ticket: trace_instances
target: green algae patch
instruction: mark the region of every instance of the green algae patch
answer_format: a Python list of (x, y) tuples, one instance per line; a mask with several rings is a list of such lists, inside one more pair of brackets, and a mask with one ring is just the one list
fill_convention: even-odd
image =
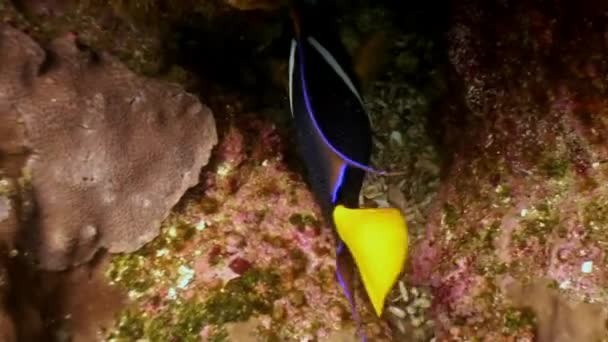
[(443, 207), (443, 210), (442, 223), (446, 225), (446, 226), (450, 228), (454, 228), (458, 222), (458, 221), (460, 217), (458, 210), (455, 206), (449, 203), (445, 203)]
[(182, 278), (183, 269), (191, 270), (186, 266), (187, 262), (177, 254), (183, 249), (187, 242), (192, 240), (195, 234), (199, 233), (195, 226), (171, 217), (163, 223), (160, 235), (155, 239), (136, 252), (128, 254), (119, 254), (114, 256), (106, 272), (106, 276), (114, 284), (118, 284), (129, 292), (130, 297), (137, 298), (159, 286), (167, 286)]
[(266, 270), (252, 269), (245, 273), (242, 277), (232, 280), (223, 288), (215, 293), (206, 301), (204, 306), (207, 313), (208, 322), (215, 324), (223, 324), (228, 322), (245, 321), (255, 313), (269, 314), (272, 310), (274, 300), (278, 299), (280, 291), (277, 287), (279, 277), (275, 274)]
[[(203, 333), (208, 341), (227, 341), (226, 323), (247, 321), (251, 317), (262, 314), (274, 314), (275, 301), (286, 294), (282, 292), (281, 281), (276, 265), (271, 267), (253, 267), (238, 277), (228, 280), (224, 284), (199, 280), (201, 270), (200, 261), (208, 259), (211, 245), (205, 239), (215, 239), (217, 225), (212, 223), (209, 229), (202, 231), (196, 230), (196, 225), (186, 222), (184, 217), (173, 214), (163, 223), (160, 236), (135, 253), (114, 256), (106, 274), (112, 282), (126, 288), (132, 301), (132, 307), (117, 317), (117, 325), (106, 335), (110, 341), (134, 341), (140, 339), (151, 341), (199, 341)], [(300, 273), (306, 269), (308, 258), (300, 249), (290, 249), (290, 270)], [(311, 214), (296, 215), (296, 223), (309, 226), (322, 224)], [(295, 304), (303, 305), (307, 302), (305, 294), (294, 294), (288, 298)], [(288, 247), (281, 237), (276, 237), (283, 249)], [(181, 280), (185, 274), (189, 278), (185, 283)], [(226, 267), (223, 260), (218, 268)], [(273, 320), (281, 321), (284, 317)]]
[[(605, 197), (601, 196), (593, 199), (583, 206), (581, 215), (586, 235), (584, 238), (587, 243), (595, 244), (603, 248), (608, 248), (608, 202)], [(605, 264), (608, 264), (608, 253), (605, 253), (603, 260)]]
[(496, 187), (495, 191), (501, 203), (509, 203), (512, 197), (512, 189), (511, 185), (507, 184), (503, 184), (505, 185), (500, 185)]
[(476, 269), (478, 273), (487, 275), (488, 276), (495, 276), (505, 274), (509, 270), (509, 266), (505, 263), (498, 260), (496, 256), (493, 254), (491, 255), (483, 255), (479, 256), (476, 260)]
[(290, 224), (294, 225), (298, 230), (303, 230), (305, 226), (309, 226), (317, 228), (320, 228), (321, 224), (321, 222), (311, 214), (305, 214), (295, 213), (290, 216), (289, 219)]
[(522, 212), (523, 219), (521, 220), (519, 229), (513, 234), (513, 239), (516, 244), (521, 247), (525, 246), (532, 237), (542, 244), (545, 244), (552, 233), (558, 231), (560, 220), (558, 213), (547, 203), (542, 203), (533, 207), (531, 210)]
[(197, 228), (193, 225), (180, 220), (175, 219), (173, 220), (169, 220), (167, 225), (161, 228), (162, 231), (160, 237), (154, 240), (145, 248), (144, 252), (157, 251), (164, 248), (175, 250), (180, 250), (186, 243), (192, 239), (197, 232)]
[(8, 197), (12, 197), (18, 194), (18, 189), (15, 183), (15, 182), (8, 178), (2, 178), (2, 176), (0, 173), (0, 196)]
[[(170, 305), (162, 312), (156, 315), (150, 315), (142, 310), (134, 309), (127, 310), (120, 316), (116, 329), (106, 336), (108, 341), (117, 342), (143, 340), (154, 342), (173, 341), (195, 342), (201, 340), (200, 333), (207, 323), (208, 325), (207, 314), (202, 303), (194, 301), (187, 301), (182, 303), (175, 302)], [(226, 336), (225, 330), (216, 327), (211, 333), (210, 340), (215, 341), (224, 341)]]
[(608, 232), (605, 227), (608, 226), (608, 201), (604, 198), (599, 197), (589, 202), (584, 206), (582, 214), (583, 223), (591, 239), (597, 242), (604, 243), (608, 243)]
[(496, 221), (491, 224), (471, 231), (463, 237), (463, 243), (469, 248), (464, 248), (472, 252), (479, 251), (490, 251), (494, 249), (494, 241), (500, 229), (500, 221)]
[(210, 333), (209, 340), (214, 341), (225, 341), (228, 335), (223, 327), (224, 323), (245, 321), (255, 314), (267, 314), (271, 313), (274, 301), (279, 298), (280, 290), (278, 286), (279, 278), (275, 273), (264, 269), (251, 269), (240, 277), (229, 281), (224, 287), (213, 291), (206, 300), (199, 297), (168, 299), (159, 299), (145, 307), (154, 306), (153, 310), (148, 311), (135, 303), (134, 308), (128, 309), (121, 313), (116, 326), (107, 336), (109, 341), (134, 341), (140, 339), (145, 339), (151, 341), (181, 341), (192, 342), (200, 340), (201, 331), (208, 326)]
[(118, 320), (113, 332), (108, 335), (108, 340), (114, 342), (125, 342), (131, 340), (137, 340), (143, 338), (145, 334), (145, 319), (140, 311), (136, 310), (127, 310), (121, 314)]
[(525, 308), (507, 308), (504, 313), (502, 318), (503, 322), (503, 333), (508, 334), (514, 334), (523, 329), (533, 329), (536, 324), (536, 316), (532, 309)]
[(106, 274), (108, 278), (110, 278), (112, 282), (117, 283), (130, 290), (142, 293), (146, 291), (155, 284), (153, 280), (148, 274), (144, 267), (145, 259), (139, 255), (124, 254), (116, 256), (112, 261), (112, 265)]
[(548, 156), (540, 163), (540, 168), (545, 175), (550, 178), (563, 178), (566, 174), (569, 168), (570, 163), (568, 159), (555, 156)]

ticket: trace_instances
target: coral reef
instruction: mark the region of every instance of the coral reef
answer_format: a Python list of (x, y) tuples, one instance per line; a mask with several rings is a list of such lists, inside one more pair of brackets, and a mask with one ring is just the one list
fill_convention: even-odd
[[(250, 330), (249, 337), (253, 340), (288, 340), (314, 338), (330, 341), (341, 338), (356, 340), (349, 308), (333, 276), (333, 239), (327, 226), (321, 222), (317, 207), (297, 172), (287, 169), (294, 147), (283, 149), (287, 132), (279, 127), (278, 133), (267, 120), (259, 120), (263, 113), (247, 113), (235, 98), (228, 98), (218, 102), (215, 111), (231, 118), (223, 127), (222, 141), (218, 147), (213, 168), (202, 178), (207, 188), (203, 192), (195, 190), (165, 224), (160, 239), (134, 255), (119, 256), (108, 274), (114, 281), (130, 290), (135, 305), (124, 311), (119, 324), (108, 336), (116, 340), (140, 338), (158, 339), (167, 338), (191, 339), (201, 334), (210, 339), (236, 340), (235, 331)], [(430, 144), (425, 116), (441, 91), (440, 70), (434, 70), (426, 77), (411, 80), (409, 76), (417, 71), (427, 71), (434, 61), (435, 48), (427, 39), (411, 33), (402, 35), (386, 44), (392, 56), (385, 63), (392, 72), (371, 83), (367, 104), (376, 126), (378, 150), (373, 162), (384, 167), (402, 167), (410, 171), (404, 177), (389, 179), (371, 177), (367, 180), (363, 198), (366, 206), (384, 206), (395, 202), (411, 216), (411, 225), (418, 234), (423, 227), (424, 209), (430, 202), (438, 181), (437, 153)], [(378, 46), (364, 41), (382, 30), (396, 30), (382, 21), (388, 14), (376, 8), (377, 17), (370, 19), (365, 11), (345, 15), (347, 26), (359, 27), (344, 38), (352, 51), (360, 51), (363, 59), (376, 58), (374, 53), (366, 55), (363, 50)], [(366, 332), (374, 340), (382, 340), (390, 336), (386, 326), (371, 315), (365, 298), (358, 298)], [(424, 291), (412, 287), (410, 301), (403, 302), (404, 311), (408, 305), (420, 312), (420, 317), (409, 316), (417, 327), (421, 324), (430, 301)], [(270, 290), (259, 284), (272, 297), (263, 297), (242, 281), (268, 272), (277, 279)], [(280, 125), (286, 120), (274, 113), (286, 113), (286, 107), (266, 110)], [(417, 54), (424, 56), (413, 66), (409, 62), (407, 70), (402, 69), (403, 60)], [(385, 25), (376, 27), (360, 23), (365, 20)], [(220, 302), (225, 313), (217, 317)], [(406, 204), (402, 190), (411, 202)], [(426, 323), (423, 328), (427, 330), (433, 325)], [(395, 303), (392, 308), (398, 310), (400, 303)], [(386, 189), (393, 194), (388, 199)]]
[[(430, 287), (434, 299), (432, 309), (438, 340), (510, 340), (517, 339), (547, 341), (574, 340), (608, 336), (605, 324), (607, 296), (605, 214), (606, 144), (606, 47), (604, 17), (606, 6), (602, 1), (583, 1), (575, 4), (564, 1), (502, 1), (498, 3), (470, 0), (454, 2), (448, 40), (449, 59), (453, 68), (452, 83), (462, 94), (453, 93), (438, 118), (444, 125), (443, 141), (450, 158), (428, 221), (426, 236), (412, 248), (411, 283)], [(584, 313), (555, 304), (550, 311), (545, 305), (566, 301), (588, 302)], [(516, 285), (531, 289), (514, 294), (506, 290)]]
[(608, 316), (603, 307), (592, 303), (587, 303), (574, 300), (569, 300), (558, 294), (556, 289), (551, 288), (550, 284), (541, 281), (524, 286), (514, 283), (507, 287), (505, 291), (515, 306), (527, 308), (523, 310), (512, 310), (507, 312), (504, 323), (506, 328), (515, 330), (522, 325), (535, 325), (535, 338), (540, 341), (564, 342), (569, 341), (603, 341), (606, 337), (606, 330), (605, 323)]
[(0, 60), (3, 66), (1, 107), (7, 115), (17, 114), (23, 122), (28, 148), (33, 152), (26, 165), (30, 173), (36, 207), (35, 223), (20, 232), (27, 251), (34, 255), (43, 268), (58, 269), (88, 261), (101, 246), (115, 252), (136, 250), (156, 236), (161, 222), (186, 189), (197, 183), (200, 169), (207, 162), (211, 149), (216, 142), (215, 124), (211, 112), (191, 95), (185, 93), (177, 86), (142, 78), (131, 72), (109, 55), (80, 48), (72, 36), (54, 40), (47, 54), (33, 41), (22, 33), (3, 25), (0, 34), (2, 49)]
[(97, 340), (100, 330), (113, 324), (115, 315), (121, 308), (125, 298), (120, 289), (109, 286), (103, 272), (107, 265), (107, 259), (65, 272), (40, 272), (34, 269), (18, 255), (2, 253), (0, 272), (0, 337), (2, 341), (62, 341), (66, 339), (83, 342)]
[[(192, 25), (177, 34), (168, 29), (160, 35), (168, 38), (166, 48), (172, 52), (182, 49), (179, 56), (171, 58), (182, 63), (165, 73), (168, 56), (159, 48), (157, 30), (137, 31), (143, 25), (161, 25), (160, 32), (173, 24), (184, 25), (183, 19), (173, 23), (166, 16), (156, 17), (158, 1), (143, 9), (132, 7), (141, 2), (114, 2), (100, 22), (95, 7), (32, 3), (21, 1), (18, 12), (9, 6), (8, 19), (43, 42), (61, 32), (78, 33), (78, 41), (113, 52), (132, 69), (169, 78), (191, 86), (195, 83), (219, 117), (222, 138), (212, 167), (203, 175), (201, 185), (192, 190), (163, 224), (161, 236), (138, 252), (114, 257), (108, 275), (115, 284), (128, 290), (131, 302), (119, 317), (116, 326), (108, 328), (105, 335), (112, 340), (130, 340), (138, 337), (163, 340), (169, 338), (188, 340), (202, 336), (212, 340), (234, 340), (246, 335), (253, 340), (284, 340), (314, 338), (330, 341), (338, 339), (356, 340), (351, 313), (333, 275), (333, 238), (328, 227), (320, 220), (315, 203), (300, 178), (298, 163), (291, 160), (294, 148), (283, 149), (288, 132), (284, 128), (287, 119), (285, 104), (274, 88), (264, 92), (264, 108), (248, 114), (241, 104), (252, 78), (248, 57), (252, 49), (264, 51), (277, 36), (276, 20), (266, 20), (259, 26), (261, 16), (243, 21), (252, 29), (243, 37), (243, 32), (235, 29), (244, 17), (233, 15), (225, 22), (219, 14), (190, 32)], [(365, 206), (397, 205), (408, 212), (414, 233), (420, 234), (425, 211), (437, 182), (436, 152), (429, 144), (424, 116), (437, 96), (436, 88), (440, 88), (436, 70), (427, 78), (409, 79), (414, 73), (426, 74), (434, 48), (425, 37), (418, 37), (415, 33), (392, 35), (396, 28), (387, 24), (388, 10), (371, 7), (350, 12), (343, 5), (345, 25), (344, 39), (350, 50), (362, 61), (358, 70), (367, 69), (366, 78), (381, 77), (369, 86), (368, 103), (377, 132), (375, 163), (383, 167), (402, 167), (409, 170), (405, 177), (387, 179), (371, 177), (367, 180), (363, 198)], [(357, 298), (368, 337), (382, 341), (391, 335), (385, 323), (374, 318), (364, 298)], [(400, 305), (409, 313), (408, 304), (423, 311), (429, 301), (425, 292), (410, 288), (411, 303), (399, 297), (390, 310), (398, 312)], [(208, 95), (214, 87), (209, 81), (224, 83), (234, 77), (239, 83), (238, 97), (226, 97), (224, 89)], [(386, 63), (375, 63), (377, 48), (390, 50), (391, 57), (381, 59)], [(62, 327), (64, 335), (74, 325), (67, 321)], [(203, 76), (192, 84), (192, 70)], [(380, 64), (386, 64), (391, 72), (382, 75)], [(197, 46), (203, 41), (206, 48), (202, 57)], [(225, 36), (237, 39), (234, 44), (226, 44)], [(274, 127), (264, 116), (269, 117), (281, 127)], [(126, 36), (119, 42), (107, 37)], [(234, 52), (226, 51), (225, 46), (235, 46)]]
[[(34, 111), (40, 102), (0, 100), (0, 268), (0, 332), (7, 341), (19, 337), (88, 340), (100, 330), (109, 341), (151, 340), (218, 341), (356, 340), (350, 309), (334, 278), (334, 238), (305, 185), (290, 136), (286, 104), (278, 86), (284, 86), (286, 50), (283, 1), (263, 0), (190, 1), (178, 4), (156, 0), (63, 2), (26, 1), (0, 2), (0, 17), (49, 46), (47, 55), (31, 39), (23, 49), (5, 49), (8, 40), (2, 36), (0, 87), (9, 79), (34, 80), (0, 89), (0, 94), (34, 93), (48, 110)], [(358, 284), (357, 298), (365, 332), (374, 341), (532, 340), (553, 341), (606, 339), (608, 215), (606, 126), (606, 5), (596, 0), (578, 2), (505, 0), (495, 3), (479, 0), (397, 4), (363, 0), (354, 4), (338, 1), (342, 40), (356, 61), (375, 133), (373, 163), (379, 168), (405, 171), (398, 177), (367, 176), (360, 201), (366, 207), (396, 206), (406, 214), (411, 234), (410, 260), (388, 301), (383, 319), (375, 319)], [(134, 253), (121, 253), (71, 272), (66, 278), (51, 274), (14, 274), (25, 262), (14, 248), (24, 228), (31, 244), (39, 234), (23, 218), (64, 221), (70, 234), (42, 250), (47, 268), (87, 260), (98, 246), (132, 251), (143, 244), (164, 217), (159, 236)], [(152, 92), (147, 97), (167, 98), (164, 92), (180, 91), (137, 77), (106, 54), (92, 52), (76, 41), (113, 53), (132, 70), (178, 82), (202, 96), (217, 116), (219, 143), (210, 163), (198, 179), (198, 170), (206, 161), (214, 134), (196, 135), (182, 132), (205, 130), (208, 111), (189, 95), (167, 99), (161, 110), (137, 110), (123, 117), (111, 111), (121, 84)], [(163, 199), (146, 224), (140, 211), (112, 226), (134, 226), (131, 237), (107, 227), (105, 196), (93, 183), (104, 177), (136, 202), (150, 196)], [(99, 160), (84, 158), (95, 144), (120, 154), (121, 165), (139, 163), (129, 170), (146, 170), (146, 177), (94, 167)], [(150, 134), (162, 119), (174, 144), (179, 150), (132, 140), (120, 149), (113, 142), (142, 128)], [(48, 206), (83, 188), (95, 190), (77, 201), (79, 213)], [(68, 74), (73, 83), (60, 83), (63, 92), (54, 94), (38, 81)], [(8, 300), (24, 283), (50, 284), (33, 290), (33, 299), (21, 293), (9, 307)], [(59, 124), (52, 112), (71, 103), (89, 111), (65, 111), (70, 119)], [(57, 165), (47, 158), (62, 147), (69, 145), (73, 154)], [(91, 274), (93, 280), (74, 296), (67, 293)], [(100, 79), (102, 86), (75, 91), (74, 85), (90, 82)], [(52, 310), (41, 302), (56, 295), (62, 309)], [(96, 302), (84, 306), (93, 291), (113, 307)], [(53, 176), (67, 172), (73, 177), (69, 187)], [(202, 114), (198, 123), (187, 120), (189, 107)], [(156, 113), (145, 126), (135, 124), (145, 112)], [(131, 157), (143, 147), (155, 150), (141, 159)], [(108, 66), (121, 75), (110, 87)], [(119, 207), (132, 213), (137, 203), (128, 202)], [(128, 187), (145, 184), (145, 195)], [(195, 184), (168, 214), (187, 186)], [(7, 61), (20, 62), (19, 67), (5, 67)], [(108, 278), (115, 287), (100, 286)], [(112, 141), (103, 138), (112, 127)], [(56, 238), (57, 230), (44, 229)], [(181, 179), (190, 170), (190, 180)]]
[[(118, 341), (143, 338), (155, 341), (174, 339), (185, 340), (235, 341), (237, 334), (248, 334), (252, 340), (277, 341), (311, 339), (328, 342), (333, 334), (350, 332), (349, 340), (355, 338), (348, 304), (334, 277), (334, 238), (329, 227), (320, 220), (320, 212), (312, 196), (299, 175), (287, 167), (283, 154), (285, 150), (283, 140), (271, 123), (257, 118), (257, 114), (239, 113), (228, 126), (215, 154), (213, 166), (202, 176), (203, 192), (193, 189), (167, 221), (159, 238), (136, 253), (117, 257), (108, 272), (109, 277), (116, 283), (128, 289), (134, 304), (124, 311), (116, 328), (108, 333), (108, 339)], [(377, 342), (388, 338), (387, 326), (373, 318), (372, 309), (362, 306), (368, 332)]]

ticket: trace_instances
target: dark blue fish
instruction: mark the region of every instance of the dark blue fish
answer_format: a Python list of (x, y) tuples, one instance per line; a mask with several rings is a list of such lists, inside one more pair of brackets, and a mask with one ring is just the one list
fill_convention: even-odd
[(296, 128), (299, 153), (307, 168), (309, 184), (326, 217), (332, 222), (338, 235), (337, 258), (337, 277), (353, 307), (353, 314), (357, 320), (350, 282), (345, 278), (350, 274), (344, 268), (352, 256), (374, 309), (379, 317), (382, 313), (385, 299), (402, 269), (407, 253), (407, 229), (405, 221), (398, 210), (393, 208), (375, 209), (360, 209), (358, 205), (359, 194), (366, 172), (379, 172), (369, 166), (372, 144), (372, 130), (350, 59), (331, 24), (335, 19), (325, 1), (300, 0), (292, 2), (292, 16), (295, 34), (291, 44), (289, 67), (289, 94), (290, 106)]

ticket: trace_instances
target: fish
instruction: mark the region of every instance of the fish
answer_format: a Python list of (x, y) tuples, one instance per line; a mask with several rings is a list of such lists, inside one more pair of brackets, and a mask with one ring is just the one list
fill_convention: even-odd
[(294, 33), (291, 41), (288, 68), (288, 83), (289, 105), (295, 130), (298, 153), (306, 169), (307, 181), (326, 220), (332, 224), (337, 238), (336, 255), (336, 274), (339, 282), (352, 306), (353, 314), (358, 322), (353, 295), (353, 287), (346, 266), (350, 258), (354, 262), (366, 293), (377, 317), (382, 315), (386, 298), (402, 271), (407, 258), (408, 244), (407, 222), (398, 208), (359, 208), (359, 195), (366, 173), (392, 174), (370, 166), (372, 147), (372, 130), (370, 118), (365, 109), (358, 79), (351, 60), (337, 33), (334, 13), (327, 0), (294, 0), (289, 4)]

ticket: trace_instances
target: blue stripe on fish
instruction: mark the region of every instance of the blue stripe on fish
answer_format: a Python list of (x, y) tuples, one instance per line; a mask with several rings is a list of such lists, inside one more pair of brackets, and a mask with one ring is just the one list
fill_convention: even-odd
[(332, 204), (336, 204), (338, 198), (338, 194), (341, 187), (343, 183), (344, 179), (345, 172), (347, 167), (347, 164), (342, 164), (342, 165), (339, 172), (338, 179), (337, 179), (332, 192)]
[[(351, 294), (343, 277), (338, 262), (336, 262), (336, 276), (341, 287), (351, 307), (351, 314), (353, 318), (357, 325), (357, 331), (361, 333), (362, 342), (367, 342), (367, 337), (364, 331), (362, 331), (362, 327), (361, 320), (356, 309), (354, 298)], [(338, 245), (336, 251), (336, 261), (339, 257), (344, 251), (345, 243), (341, 240), (338, 240)]]

